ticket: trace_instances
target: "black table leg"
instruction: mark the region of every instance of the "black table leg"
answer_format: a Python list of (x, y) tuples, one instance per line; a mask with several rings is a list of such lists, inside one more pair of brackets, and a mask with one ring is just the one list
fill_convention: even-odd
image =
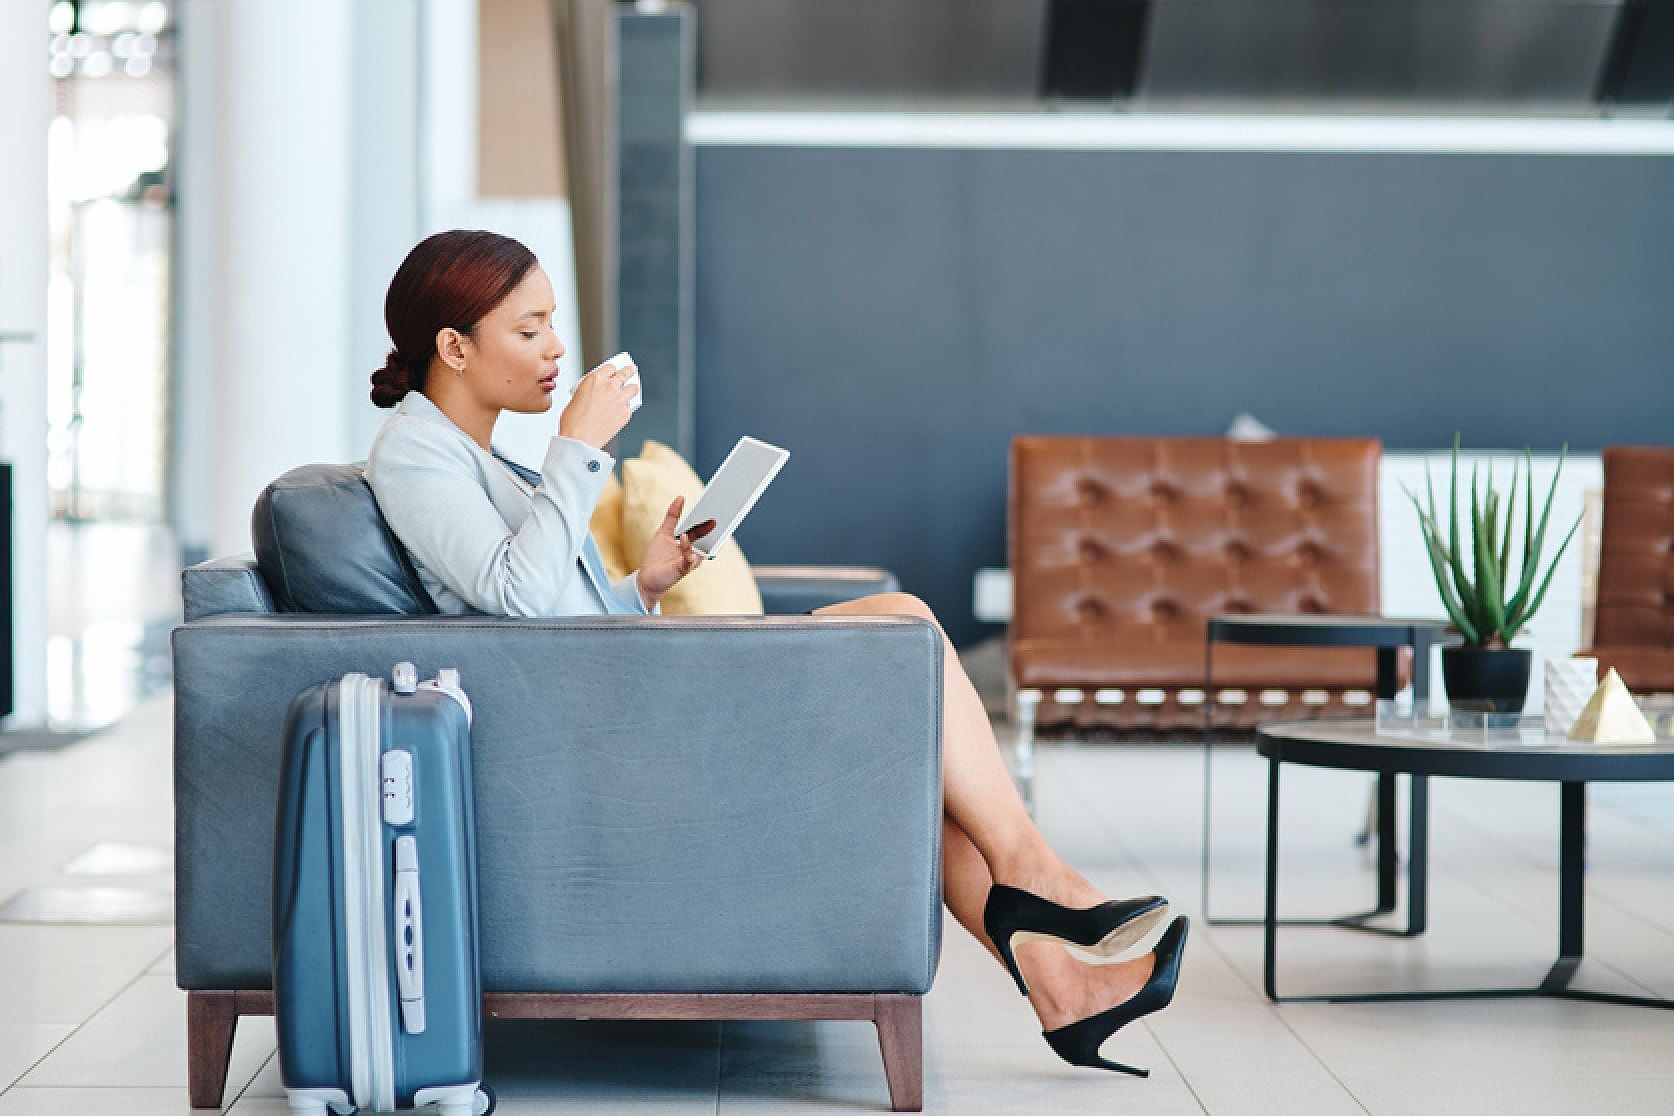
[(1408, 902), (1408, 936), (1416, 936), (1425, 933), (1427, 922), (1428, 785), (1428, 776), (1412, 774), (1410, 791)]
[(1215, 641), (1212, 630), (1205, 644), (1204, 686), (1204, 774), (1201, 864), (1201, 909), (1205, 923), (1212, 924), (1216, 921), (1210, 911), (1212, 787), (1213, 753), (1216, 715), (1213, 685), (1213, 649)]
[[(1376, 805), (1378, 837), (1378, 899), (1374, 914), (1390, 913), (1397, 908), (1399, 863), (1396, 807), (1396, 775), (1382, 772), (1378, 778)], [(1409, 916), (1405, 936), (1423, 934), (1426, 925), (1427, 855), (1427, 786), (1420, 777), (1414, 777), (1411, 789), (1412, 833), (1409, 850)], [(1378, 648), (1376, 691), (1378, 700), (1394, 700), (1399, 688), (1399, 648)], [(1419, 714), (1427, 707), (1429, 678), (1429, 643), (1415, 639), (1413, 676), (1414, 712)]]
[(1379, 773), (1377, 785), (1378, 843), (1378, 898), (1375, 912), (1380, 914), (1394, 911), (1398, 901), (1398, 865), (1396, 787), (1397, 776), (1392, 772)]
[(1382, 647), (1376, 650), (1377, 661), (1376, 696), (1378, 700), (1393, 700), (1396, 696), (1399, 684), (1398, 665), (1398, 648)]
[(1276, 977), (1277, 899), (1279, 824), (1280, 760), (1279, 749), (1276, 745), (1269, 762), (1264, 929), (1264, 988), (1268, 998), (1277, 1002)]
[(1585, 881), (1584, 845), (1585, 839), (1586, 783), (1566, 782), (1561, 785), (1559, 933), (1559, 956), (1540, 987), (1542, 992), (1550, 995), (1565, 993), (1584, 953)]

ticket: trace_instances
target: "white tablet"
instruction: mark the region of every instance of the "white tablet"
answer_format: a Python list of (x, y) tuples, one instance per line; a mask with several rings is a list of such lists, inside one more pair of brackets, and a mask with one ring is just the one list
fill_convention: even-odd
[(740, 438), (697, 499), (688, 506), (676, 529), (677, 536), (711, 518), (716, 519), (716, 527), (710, 533), (694, 542), (694, 548), (708, 559), (714, 558), (788, 459), (789, 451), (746, 436)]

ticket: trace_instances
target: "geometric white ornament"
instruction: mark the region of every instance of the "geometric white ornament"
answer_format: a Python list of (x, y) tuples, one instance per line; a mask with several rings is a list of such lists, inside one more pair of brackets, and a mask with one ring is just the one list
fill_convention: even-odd
[(1615, 669), (1611, 668), (1573, 726), (1569, 735), (1571, 739), (1600, 744), (1647, 744), (1655, 742), (1655, 734)]
[(1568, 734), (1598, 686), (1598, 662), (1596, 658), (1575, 657), (1567, 659), (1548, 659), (1545, 664), (1545, 685), (1544, 728), (1548, 734), (1562, 736)]

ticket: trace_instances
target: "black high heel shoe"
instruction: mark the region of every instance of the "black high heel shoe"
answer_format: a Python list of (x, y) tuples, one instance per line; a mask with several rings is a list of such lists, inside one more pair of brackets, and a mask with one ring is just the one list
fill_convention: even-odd
[(1128, 1000), (1105, 1011), (1042, 1034), (1061, 1059), (1072, 1065), (1093, 1068), (1100, 1068), (1145, 1078), (1150, 1071), (1104, 1059), (1099, 1052), (1101, 1045), (1124, 1025), (1169, 1006), (1174, 996), (1189, 921), (1182, 915), (1171, 923), (1153, 952), (1156, 960), (1152, 974), (1140, 991)]
[(1091, 908), (1079, 909), (1067, 908), (1020, 889), (998, 884), (991, 887), (984, 910), (984, 927), (1024, 997), (1029, 989), (1014, 956), (1014, 940), (1045, 939), (1080, 948), (1098, 957), (1116, 959), (1142, 942), (1168, 915), (1168, 900), (1156, 896), (1108, 901)]

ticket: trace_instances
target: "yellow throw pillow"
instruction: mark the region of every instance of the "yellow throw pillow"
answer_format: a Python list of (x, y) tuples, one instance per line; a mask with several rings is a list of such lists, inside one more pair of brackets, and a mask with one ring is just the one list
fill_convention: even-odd
[[(654, 441), (646, 440), (639, 459), (623, 461), (623, 486), (622, 525), (623, 555), (630, 569), (637, 569), (650, 542), (676, 496), (685, 496), (688, 509), (704, 487), (700, 478), (676, 451)], [(667, 615), (760, 615), (764, 612), (762, 599), (746, 559), (734, 538), (729, 541), (715, 560), (706, 561), (662, 598), (661, 609)]]
[(607, 480), (590, 522), (590, 531), (602, 555), (606, 569), (613, 581), (619, 579), (637, 567), (637, 563), (630, 564), (625, 557), (622, 524), (622, 512), (624, 501), (623, 485), (612, 472)]

